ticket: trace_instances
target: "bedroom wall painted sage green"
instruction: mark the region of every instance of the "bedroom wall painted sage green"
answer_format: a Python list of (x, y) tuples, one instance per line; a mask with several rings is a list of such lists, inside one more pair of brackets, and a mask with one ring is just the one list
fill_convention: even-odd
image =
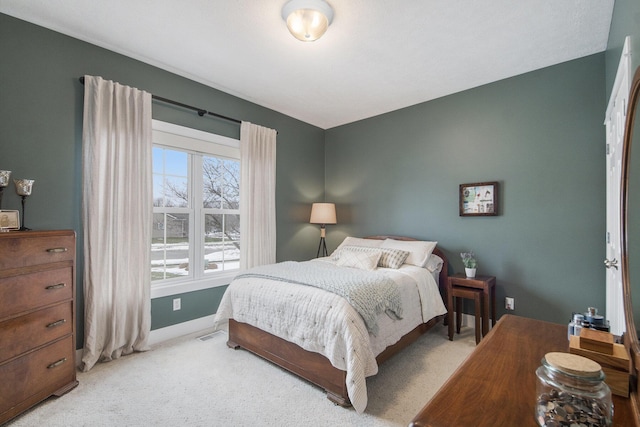
[[(0, 169), (13, 170), (12, 178), (35, 178), (33, 194), (27, 201), (25, 225), (34, 229), (74, 229), (78, 237), (78, 287), (78, 347), (83, 345), (83, 304), (82, 281), (83, 268), (81, 220), (81, 148), (83, 88), (77, 78), (85, 74), (96, 75), (145, 90), (157, 95), (272, 128), (277, 129), (277, 217), (278, 259), (305, 259), (315, 256), (317, 229), (308, 223), (311, 202), (323, 199), (324, 183), (323, 155), (324, 149), (324, 131), (318, 128), (257, 105), (141, 62), (0, 13)], [(174, 312), (164, 299), (152, 300), (153, 329), (212, 314), (217, 308), (221, 292), (214, 289), (183, 295), (182, 311)], [(239, 137), (239, 126), (207, 117), (201, 118), (194, 113), (154, 102), (153, 109), (154, 118), (232, 137)], [(19, 209), (20, 200), (10, 187), (3, 197), (3, 209)]]
[[(358, 122), (331, 129), (326, 132), (326, 199), (337, 203), (338, 225), (329, 228), (327, 239), (333, 249), (345, 235), (395, 234), (437, 240), (451, 261), (454, 272), (464, 272), (459, 252), (473, 250), (478, 256), (478, 274), (497, 276), (498, 314), (504, 313), (504, 296), (515, 297), (515, 314), (561, 323), (567, 322), (573, 311), (584, 311), (589, 306), (605, 309), (604, 269), (605, 191), (604, 127), (605, 81), (604, 52)], [(498, 180), (500, 184), (500, 215), (493, 217), (460, 217), (458, 213), (458, 184)]]

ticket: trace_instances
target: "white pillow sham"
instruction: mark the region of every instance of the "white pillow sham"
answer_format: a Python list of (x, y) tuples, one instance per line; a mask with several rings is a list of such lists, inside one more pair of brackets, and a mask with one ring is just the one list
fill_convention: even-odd
[(380, 267), (396, 269), (400, 268), (404, 263), (410, 252), (397, 249), (389, 248), (382, 248), (358, 246), (348, 245), (350, 246), (343, 246), (340, 250), (336, 250), (332, 256), (333, 261), (341, 258), (343, 252), (347, 250), (349, 251), (372, 252), (377, 252), (381, 253), (378, 265)]
[(343, 241), (336, 249), (331, 255), (333, 257), (338, 255), (338, 251), (345, 246), (352, 246), (373, 247), (379, 247), (383, 244), (383, 240), (375, 239), (370, 239), (360, 238), (348, 236)]
[(382, 255), (382, 251), (376, 250), (374, 249), (369, 251), (355, 250), (349, 247), (341, 249), (340, 256), (337, 260), (337, 265), (342, 266), (356, 268), (366, 270), (375, 270)]
[(429, 258), (425, 266), (426, 269), (432, 273), (440, 273), (444, 264), (444, 260), (440, 257), (432, 253), (429, 257)]
[(387, 239), (382, 242), (381, 248), (390, 248), (403, 250), (409, 252), (409, 255), (405, 261), (405, 263), (421, 267), (425, 267), (429, 258), (436, 246), (438, 242), (422, 241), (403, 241), (391, 239)]

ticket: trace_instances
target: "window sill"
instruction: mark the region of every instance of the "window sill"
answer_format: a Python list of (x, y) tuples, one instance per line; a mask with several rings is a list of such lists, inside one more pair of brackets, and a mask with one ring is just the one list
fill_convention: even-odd
[(214, 277), (207, 277), (197, 281), (177, 282), (164, 284), (152, 285), (151, 290), (151, 299), (186, 293), (206, 289), (228, 285), (239, 272), (238, 270), (237, 270), (226, 273), (218, 274)]

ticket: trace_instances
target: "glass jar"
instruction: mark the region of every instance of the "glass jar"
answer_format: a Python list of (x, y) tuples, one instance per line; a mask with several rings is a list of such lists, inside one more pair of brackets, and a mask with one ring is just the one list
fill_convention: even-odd
[(535, 409), (535, 415), (539, 426), (554, 427), (581, 425), (597, 427), (612, 426), (613, 408), (610, 389), (604, 382), (605, 375), (598, 363), (584, 357), (569, 353), (553, 352), (546, 354), (542, 361), (542, 365), (536, 370), (537, 380), (537, 403)]

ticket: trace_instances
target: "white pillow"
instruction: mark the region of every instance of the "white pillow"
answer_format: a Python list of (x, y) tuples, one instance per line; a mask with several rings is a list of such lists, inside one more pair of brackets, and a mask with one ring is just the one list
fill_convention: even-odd
[(440, 273), (442, 269), (444, 262), (444, 260), (440, 257), (434, 254), (431, 254), (425, 266), (426, 269), (432, 273)]
[(347, 236), (343, 241), (336, 249), (332, 254), (331, 257), (337, 256), (340, 249), (345, 246), (352, 246), (373, 247), (379, 247), (383, 244), (383, 240), (377, 239), (367, 239)]
[(372, 252), (376, 253), (380, 251), (381, 255), (378, 265), (380, 267), (396, 269), (400, 268), (404, 263), (410, 252), (397, 249), (387, 248), (381, 248), (358, 246), (352, 246), (350, 245), (341, 247), (340, 250), (336, 250), (330, 259), (337, 260), (342, 256), (342, 253), (346, 251), (357, 252), (357, 251), (370, 253)]
[(382, 251), (380, 251), (373, 249), (370, 251), (353, 250), (350, 248), (345, 248), (340, 252), (340, 256), (336, 263), (339, 266), (351, 267), (366, 270), (375, 270), (382, 255)]
[(391, 239), (387, 239), (382, 242), (381, 248), (390, 248), (403, 250), (409, 252), (409, 255), (405, 261), (405, 263), (421, 267), (425, 267), (429, 258), (436, 246), (438, 242), (420, 241), (403, 241)]

